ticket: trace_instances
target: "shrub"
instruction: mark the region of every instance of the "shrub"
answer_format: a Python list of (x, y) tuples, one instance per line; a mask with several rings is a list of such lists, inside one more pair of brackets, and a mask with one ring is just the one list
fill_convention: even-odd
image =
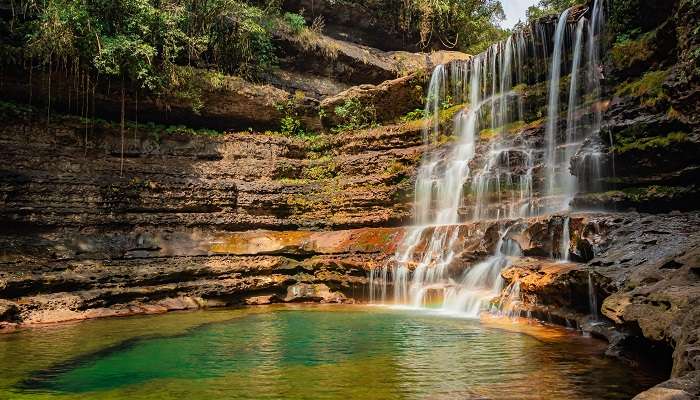
[(363, 129), (377, 125), (376, 120), (376, 110), (373, 105), (363, 105), (359, 99), (351, 98), (345, 101), (342, 105), (335, 107), (334, 111), (341, 121), (333, 130), (335, 132)]
[(424, 118), (426, 118), (426, 113), (424, 109), (416, 109), (414, 110), (409, 112), (400, 118), (401, 123), (402, 122), (406, 122), (420, 120)]
[(306, 26), (306, 22), (303, 16), (299, 14), (295, 13), (290, 13), (288, 12), (283, 15), (283, 20), (292, 33), (299, 34)]

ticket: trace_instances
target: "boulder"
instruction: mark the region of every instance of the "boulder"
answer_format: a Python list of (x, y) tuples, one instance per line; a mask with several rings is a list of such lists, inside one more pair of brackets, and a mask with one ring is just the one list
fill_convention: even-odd
[(316, 301), (326, 303), (342, 303), (347, 300), (346, 296), (340, 292), (332, 292), (328, 286), (324, 284), (314, 284), (298, 283), (287, 288), (287, 295), (284, 300), (285, 302)]
[(426, 83), (426, 75), (422, 73), (415, 73), (408, 76), (386, 81), (376, 85), (367, 84), (354, 87), (338, 94), (324, 99), (320, 105), (323, 115), (322, 122), (327, 128), (347, 123), (347, 121), (336, 113), (336, 107), (343, 106), (349, 101), (358, 101), (362, 106), (357, 112), (365, 114), (371, 113), (370, 119), (380, 122), (394, 121), (403, 115), (422, 106), (423, 87)]
[(11, 301), (0, 299), (0, 323), (4, 322), (8, 322), (13, 323), (19, 321), (19, 314), (20, 310), (17, 304)]

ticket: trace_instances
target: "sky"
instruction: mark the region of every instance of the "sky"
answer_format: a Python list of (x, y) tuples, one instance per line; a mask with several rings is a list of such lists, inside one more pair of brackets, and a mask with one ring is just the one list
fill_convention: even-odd
[(502, 28), (512, 28), (519, 20), (526, 21), (526, 11), (528, 7), (537, 3), (537, 0), (501, 0), (503, 7), (505, 12), (506, 18), (502, 23)]

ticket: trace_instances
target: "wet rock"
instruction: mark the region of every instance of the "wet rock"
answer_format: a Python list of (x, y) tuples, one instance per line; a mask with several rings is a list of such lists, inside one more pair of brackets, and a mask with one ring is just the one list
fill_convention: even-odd
[(244, 301), (246, 305), (265, 305), (270, 304), (278, 300), (278, 297), (275, 295), (263, 295), (259, 296), (255, 296), (247, 297)]
[[(216, 228), (226, 230), (314, 228), (319, 229), (395, 225), (410, 218), (410, 179), (424, 149), (420, 140), (420, 129), (401, 128), (344, 134), (339, 138), (320, 136), (314, 142), (270, 134), (241, 132), (218, 136), (158, 133), (147, 127), (140, 128), (137, 136), (126, 135), (125, 145), (126, 153), (123, 178), (113, 172), (120, 169), (121, 143), (118, 124), (97, 124), (84, 147), (85, 125), (76, 118), (61, 118), (55, 116), (49, 129), (20, 119), (0, 127), (5, 153), (0, 165), (3, 183), (0, 192), (4, 205), (0, 211), (0, 220), (10, 224), (26, 224), (78, 229), (86, 226), (109, 230), (113, 227), (175, 226)], [(320, 160), (308, 160), (319, 146), (325, 153)], [(18, 245), (40, 249), (34, 240)], [(84, 246), (88, 254), (92, 245), (87, 241)], [(140, 252), (146, 251), (146, 247), (136, 245)], [(61, 179), (51, 178), (59, 172)], [(31, 136), (32, 142), (22, 139)], [(104, 247), (96, 251), (109, 251)]]
[(693, 398), (690, 394), (684, 391), (676, 389), (658, 388), (655, 387), (646, 391), (641, 393), (633, 398), (633, 400), (692, 400)]
[(547, 260), (532, 258), (518, 258), (500, 274), (506, 282), (518, 281), (526, 304), (549, 306), (568, 309), (585, 315), (589, 314), (588, 291), (588, 270), (582, 264), (554, 262)]
[(310, 301), (317, 301), (325, 303), (341, 303), (347, 301), (345, 295), (340, 292), (332, 292), (328, 286), (324, 284), (312, 284), (300, 283), (287, 287), (287, 295), (284, 300), (287, 302)]
[(700, 365), (697, 344), (700, 320), (700, 278), (695, 270), (700, 259), (700, 237), (694, 229), (700, 221), (700, 216), (696, 213), (685, 214), (678, 213), (660, 216), (644, 216), (629, 221), (611, 232), (608, 247), (594, 258), (590, 264), (597, 273), (609, 280), (608, 290), (614, 293), (603, 301), (601, 310), (604, 315), (620, 326), (633, 326), (638, 331), (637, 335), (658, 346), (664, 345), (674, 348), (672, 377), (679, 378), (697, 370)]
[(13, 302), (1, 299), (0, 300), (0, 321), (7, 322), (19, 322), (19, 308), (17, 304)]

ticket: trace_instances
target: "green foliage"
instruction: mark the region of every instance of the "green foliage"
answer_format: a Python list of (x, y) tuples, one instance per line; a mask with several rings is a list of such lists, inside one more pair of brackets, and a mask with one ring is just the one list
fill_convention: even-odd
[[(23, 56), (43, 65), (62, 65), (95, 75), (122, 78), (141, 88), (156, 92), (175, 86), (182, 77), (178, 75), (177, 66), (199, 64), (213, 66), (219, 71), (253, 77), (276, 64), (272, 36), (280, 11), (277, 2), (258, 7), (236, 0), (187, 1), (183, 0), (87, 0), (83, 1), (63, 0), (29, 0), (22, 9), (24, 13), (13, 18), (9, 44), (3, 44), (3, 55), (21, 51)], [(297, 23), (299, 18), (289, 17)]]
[(611, 59), (615, 67), (619, 69), (627, 69), (639, 63), (645, 62), (651, 58), (653, 54), (652, 47), (652, 43), (655, 36), (654, 32), (650, 32), (635, 40), (631, 39), (628, 34), (619, 35), (610, 52)]
[(415, 121), (423, 119), (427, 117), (427, 115), (424, 109), (416, 109), (414, 110), (409, 112), (400, 118), (400, 121), (405, 123), (406, 122)]
[(365, 8), (385, 26), (384, 30), (399, 32), (406, 38), (416, 41), (417, 46), (423, 49), (449, 48), (475, 54), (482, 51), (495, 41), (499, 40), (506, 36), (508, 32), (497, 25), (505, 18), (500, 0), (427, 0), (393, 1), (384, 0), (365, 2), (358, 2), (354, 0), (336, 0), (359, 4)]
[(280, 132), (286, 135), (294, 135), (299, 134), (303, 132), (303, 128), (302, 124), (300, 120), (292, 116), (288, 115), (283, 117), (280, 121)]
[(584, 0), (540, 0), (538, 4), (533, 6), (528, 7), (527, 16), (528, 21), (532, 21), (545, 16), (555, 14), (559, 14), (565, 10), (575, 5), (584, 3)]
[(341, 121), (333, 130), (335, 132), (363, 129), (377, 125), (376, 118), (376, 110), (373, 105), (364, 105), (358, 98), (349, 98), (342, 105), (335, 107), (334, 111)]
[(31, 116), (34, 111), (31, 107), (10, 102), (0, 101), (0, 116), (2, 119), (21, 118), (27, 117)]
[(303, 16), (299, 14), (286, 12), (283, 16), (283, 20), (291, 31), (293, 33), (297, 34), (301, 32), (306, 26), (306, 22)]
[(282, 103), (276, 105), (277, 110), (284, 114), (280, 121), (280, 133), (286, 136), (303, 136), (308, 134), (305, 130), (302, 122), (299, 118), (297, 104), (304, 99), (304, 92), (297, 91), (293, 97)]

